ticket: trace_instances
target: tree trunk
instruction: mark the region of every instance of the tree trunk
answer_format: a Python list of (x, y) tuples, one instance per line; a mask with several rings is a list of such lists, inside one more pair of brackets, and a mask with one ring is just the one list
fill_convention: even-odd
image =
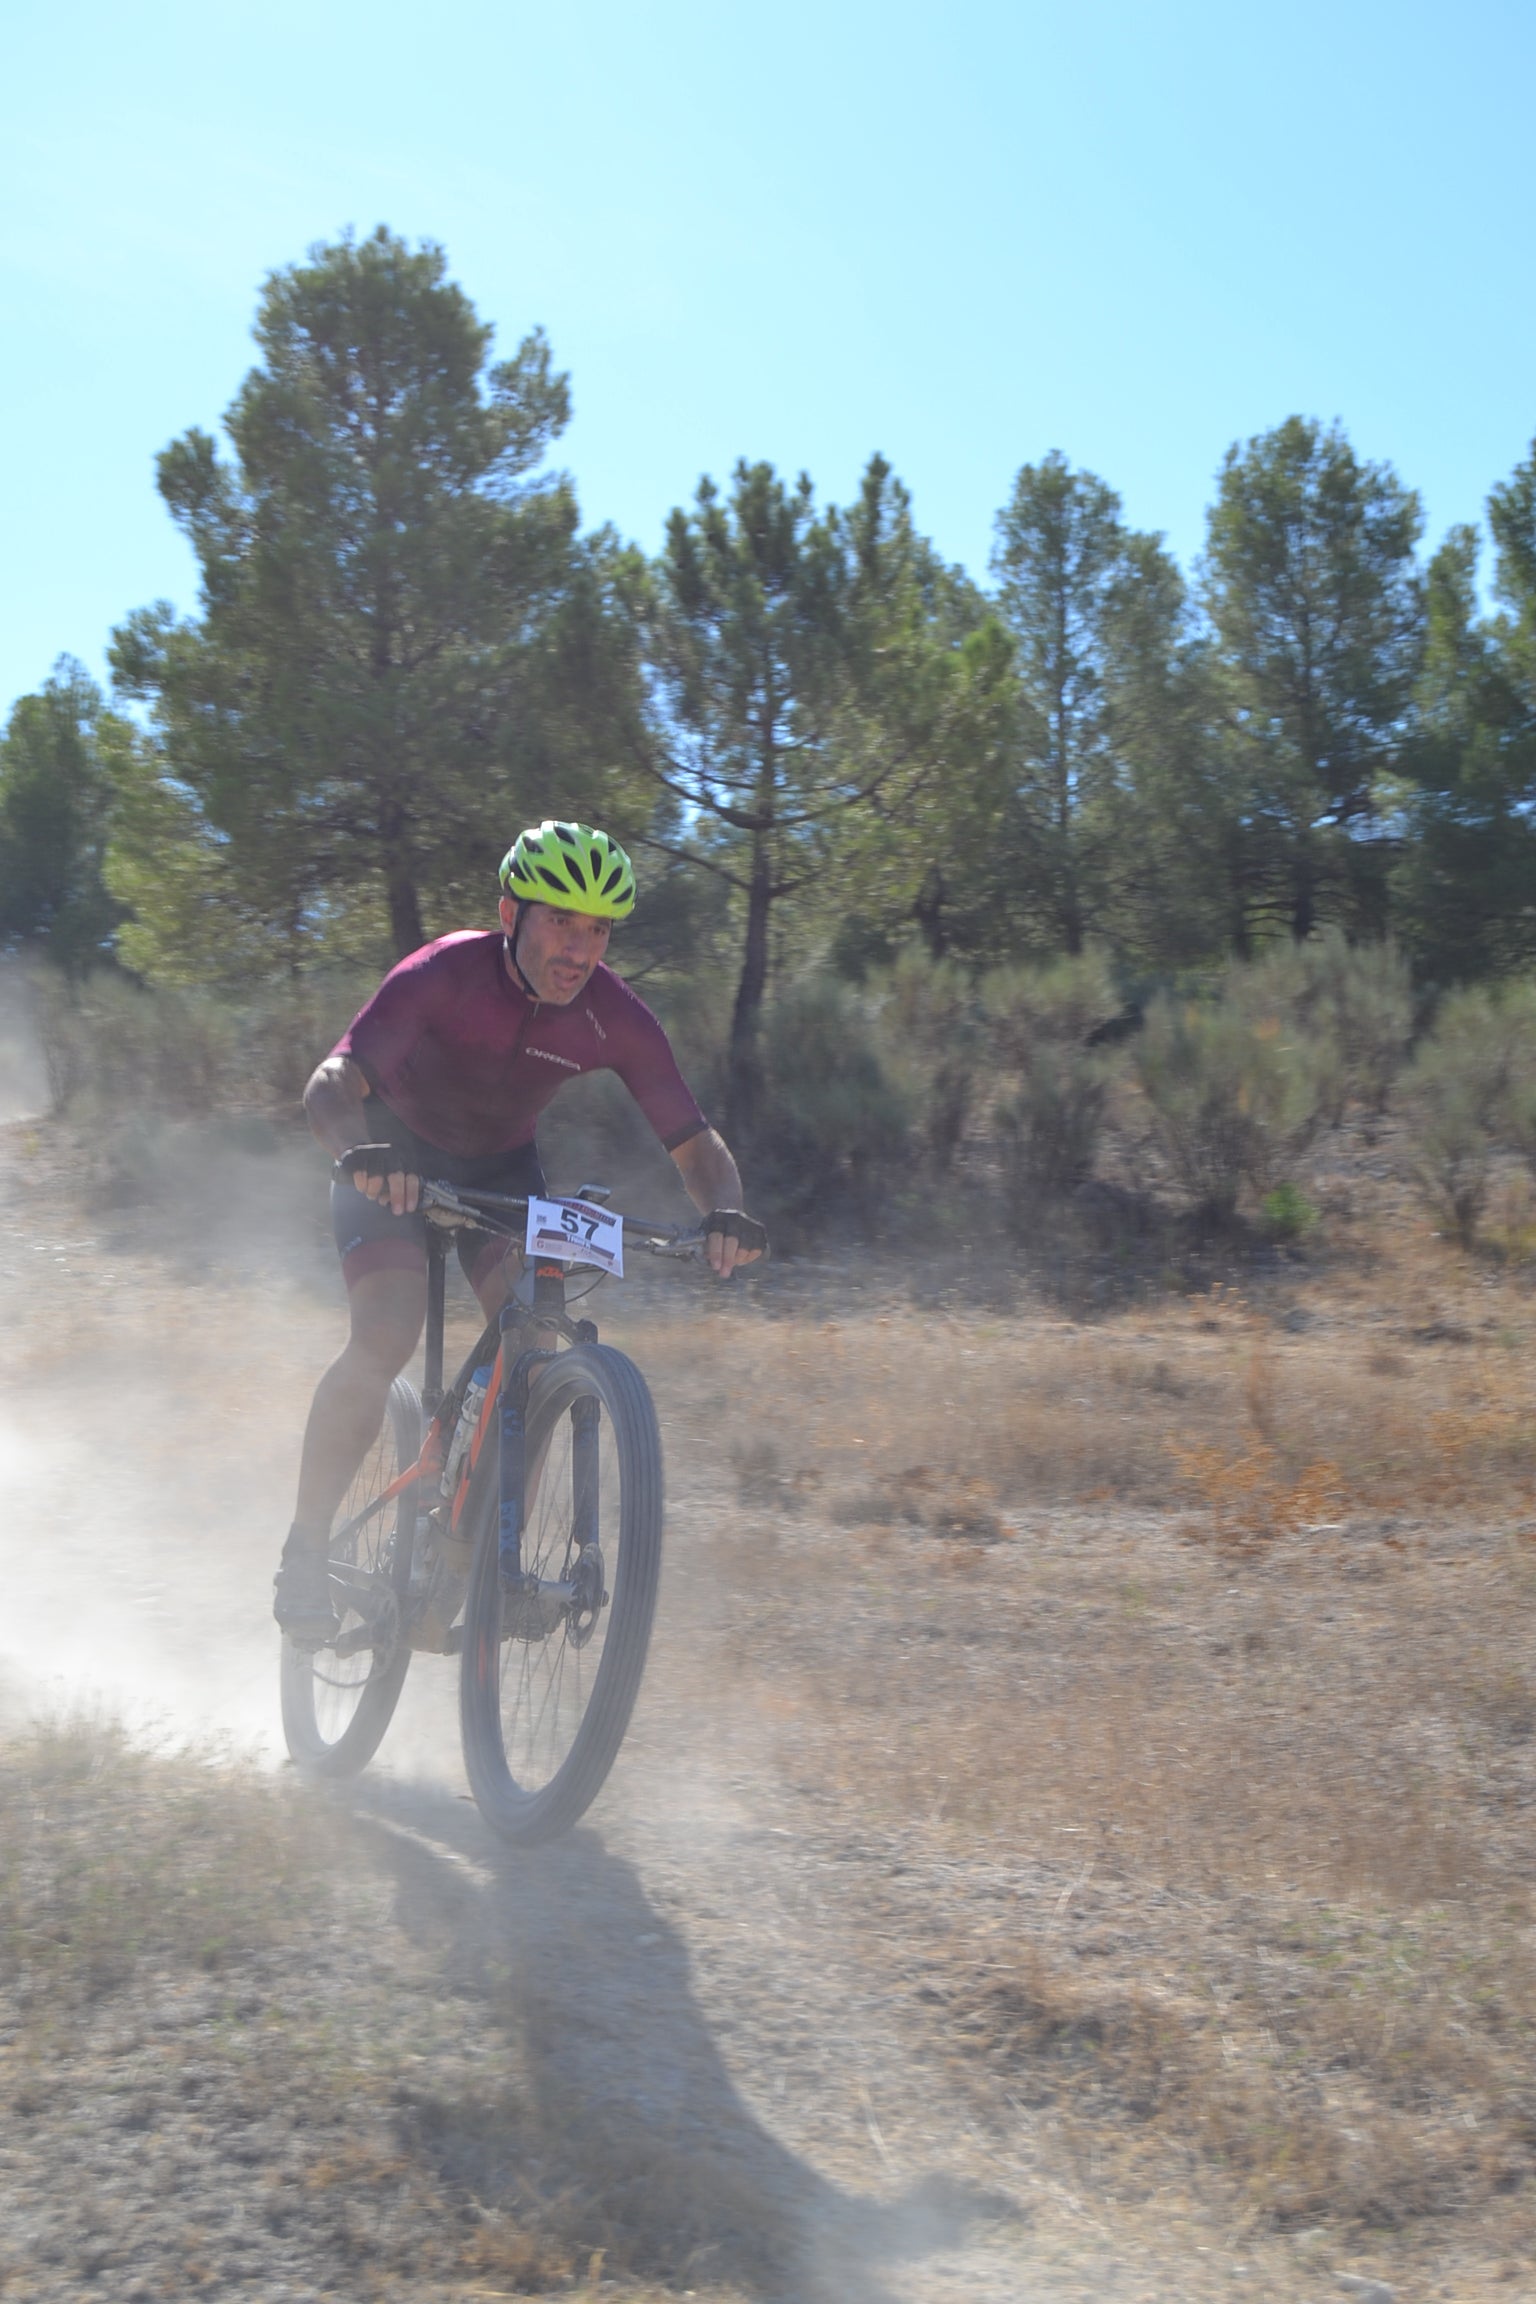
[(930, 957), (936, 961), (945, 958), (949, 945), (949, 937), (945, 914), (947, 890), (942, 868), (932, 864), (925, 875), (913, 904), (913, 916)]
[(759, 830), (753, 834), (752, 866), (742, 970), (734, 1005), (728, 1063), (726, 1133), (733, 1144), (747, 1142), (759, 1110), (761, 1089), (760, 1024), (769, 966), (769, 928), (772, 899), (771, 862), (768, 833)]
[(1075, 867), (1069, 857), (1066, 866), (1063, 887), (1062, 931), (1068, 956), (1079, 957), (1083, 948), (1083, 923)]
[(1076, 857), (1076, 799), (1072, 770), (1072, 730), (1067, 681), (1068, 650), (1066, 581), (1063, 577), (1056, 594), (1056, 651), (1053, 714), (1060, 907), (1059, 925), (1068, 955), (1076, 958), (1082, 951), (1083, 929)]
[(1294, 943), (1301, 944), (1312, 934), (1316, 924), (1316, 863), (1310, 838), (1303, 833), (1293, 860), (1291, 879), (1291, 933)]
[(1229, 829), (1221, 845), (1225, 884), (1224, 907), (1227, 918), (1227, 938), (1232, 957), (1245, 962), (1252, 957), (1252, 939), (1250, 913), (1251, 875), (1249, 860), (1245, 855), (1240, 831)]
[(1056, 888), (1059, 933), (1068, 955), (1078, 957), (1083, 949), (1083, 922), (1077, 865), (1075, 828), (1064, 773), (1056, 822), (1057, 857)]
[(385, 873), (392, 937), (397, 959), (402, 959), (418, 949), (427, 941), (421, 914), (418, 892), (414, 876), (407, 858), (398, 852), (386, 856)]

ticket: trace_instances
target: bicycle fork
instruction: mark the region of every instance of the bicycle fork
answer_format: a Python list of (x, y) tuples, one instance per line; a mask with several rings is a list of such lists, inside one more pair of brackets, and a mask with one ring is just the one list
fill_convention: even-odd
[(504, 1591), (520, 1592), (525, 1586), (522, 1556), (523, 1517), (527, 1467), (527, 1406), (533, 1371), (553, 1358), (551, 1352), (527, 1348), (506, 1366), (509, 1336), (522, 1322), (522, 1308), (510, 1303), (501, 1312), (500, 1323), (504, 1372), (497, 1408), (499, 1461), (498, 1549), (500, 1577)]
[[(570, 1471), (572, 1512), (566, 1577), (542, 1578), (525, 1568), (523, 1553), (524, 1510), (527, 1481), (527, 1419), (529, 1395), (537, 1370), (555, 1358), (550, 1351), (526, 1349), (506, 1369), (498, 1404), (498, 1566), (503, 1599), (503, 1630), (528, 1638), (548, 1635), (564, 1617), (584, 1640), (607, 1596), (602, 1587), (601, 1554), (597, 1551), (600, 1523), (600, 1407), (597, 1399), (585, 1393), (572, 1402)], [(504, 1360), (510, 1332), (527, 1316), (511, 1304), (503, 1310), (500, 1321)]]

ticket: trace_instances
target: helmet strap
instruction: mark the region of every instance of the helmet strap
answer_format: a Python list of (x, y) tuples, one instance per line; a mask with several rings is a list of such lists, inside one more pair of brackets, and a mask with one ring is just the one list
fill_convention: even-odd
[(515, 899), (517, 906), (516, 920), (511, 934), (504, 934), (504, 946), (515, 980), (530, 998), (538, 1003), (540, 997), (521, 967), (518, 957), (518, 946), (527, 910), (531, 907), (532, 899)]

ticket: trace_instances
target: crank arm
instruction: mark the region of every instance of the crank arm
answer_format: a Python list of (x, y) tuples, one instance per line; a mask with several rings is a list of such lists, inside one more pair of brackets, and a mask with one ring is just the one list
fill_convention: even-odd
[(330, 1571), (330, 1582), (344, 1593), (348, 1606), (362, 1618), (367, 1626), (374, 1627), (387, 1618), (395, 1603), (395, 1595), (375, 1578), (346, 1567), (339, 1568), (333, 1565)]

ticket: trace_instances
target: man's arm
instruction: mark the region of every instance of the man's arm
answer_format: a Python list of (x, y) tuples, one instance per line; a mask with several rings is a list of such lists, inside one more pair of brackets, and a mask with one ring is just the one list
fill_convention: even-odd
[[(366, 1079), (358, 1065), (349, 1057), (332, 1055), (323, 1060), (311, 1076), (304, 1093), (304, 1109), (311, 1131), (334, 1159), (366, 1140), (364, 1101), (369, 1091)], [(419, 1177), (403, 1172), (392, 1173), (387, 1180), (356, 1170), (352, 1178), (356, 1188), (375, 1199), (387, 1199), (394, 1214), (414, 1211), (419, 1198)]]
[(334, 1158), (364, 1140), (363, 1108), (368, 1086), (360, 1068), (347, 1056), (329, 1056), (316, 1068), (306, 1086), (303, 1101), (306, 1118), (314, 1136)]
[[(706, 1216), (714, 1211), (742, 1211), (742, 1185), (737, 1165), (727, 1145), (715, 1129), (707, 1128), (673, 1148), (671, 1154), (694, 1205)], [(736, 1264), (747, 1264), (759, 1258), (760, 1249), (743, 1247), (733, 1236), (711, 1231), (707, 1239), (707, 1254), (711, 1267), (720, 1277), (728, 1277)]]

